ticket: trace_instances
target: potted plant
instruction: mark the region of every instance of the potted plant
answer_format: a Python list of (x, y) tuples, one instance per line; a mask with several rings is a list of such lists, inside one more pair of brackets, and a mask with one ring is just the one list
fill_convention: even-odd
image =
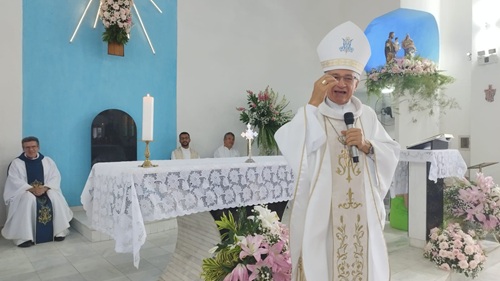
[(240, 111), (240, 120), (245, 124), (249, 124), (258, 128), (257, 144), (260, 150), (260, 155), (274, 155), (278, 154), (278, 148), (274, 136), (275, 132), (283, 125), (290, 121), (292, 117), (292, 113), (291, 110), (285, 110), (288, 103), (284, 97), (280, 100), (278, 93), (274, 92), (273, 89), (268, 86), (264, 91), (260, 91), (256, 95), (253, 91), (247, 90), (247, 104), (248, 108), (242, 107), (238, 107), (237, 110)]

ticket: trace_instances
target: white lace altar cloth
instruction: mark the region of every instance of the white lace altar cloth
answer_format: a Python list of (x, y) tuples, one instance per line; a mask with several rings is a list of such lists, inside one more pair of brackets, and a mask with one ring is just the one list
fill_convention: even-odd
[(398, 194), (403, 194), (408, 193), (409, 162), (430, 162), (430, 165), (428, 179), (437, 182), (437, 179), (449, 177), (464, 177), (467, 170), (467, 166), (459, 151), (455, 149), (435, 150), (415, 150), (410, 149), (406, 150), (401, 150), (399, 162), (394, 175), (390, 190), (392, 199)]
[(146, 168), (138, 167), (143, 161), (127, 162), (96, 163), (90, 173), (81, 196), (81, 201), (93, 228), (110, 236), (116, 241), (115, 252), (132, 252), (134, 256), (134, 264), (137, 268), (140, 260), (139, 252), (146, 239), (145, 222), (160, 220), (205, 211), (290, 200), (293, 194), (294, 182), (290, 167), (282, 156), (255, 156), (255, 163), (245, 163), (246, 157), (151, 161), (159, 167)]

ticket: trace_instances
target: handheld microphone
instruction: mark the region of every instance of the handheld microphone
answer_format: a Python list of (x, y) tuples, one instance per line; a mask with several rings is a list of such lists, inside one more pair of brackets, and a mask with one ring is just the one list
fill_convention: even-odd
[[(346, 112), (344, 115), (344, 120), (347, 127), (347, 129), (353, 128), (354, 120), (354, 116), (352, 112)], [(359, 161), (359, 157), (358, 150), (356, 146), (349, 146), (350, 154), (354, 163), (358, 163)]]

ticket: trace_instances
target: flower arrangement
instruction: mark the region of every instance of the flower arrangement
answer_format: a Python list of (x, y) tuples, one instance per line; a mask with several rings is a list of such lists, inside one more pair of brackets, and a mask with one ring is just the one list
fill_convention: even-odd
[(430, 239), (424, 249), (424, 256), (433, 262), (437, 264), (439, 268), (449, 271), (453, 270), (468, 277), (476, 278), (479, 272), (484, 268), (484, 264), (486, 257), (481, 247), (474, 238), (475, 233), (472, 230), (466, 233), (462, 230), (459, 224), (455, 223), (449, 225), (444, 229), (435, 228), (431, 230)]
[(392, 94), (393, 98), (398, 101), (395, 105), (395, 109), (398, 109), (398, 104), (404, 101), (408, 102), (408, 112), (429, 110), (429, 114), (434, 114), (433, 107), (438, 106), (444, 114), (446, 109), (460, 108), (458, 104), (454, 98), (450, 98), (440, 91), (447, 84), (454, 82), (454, 78), (442, 74), (433, 61), (417, 56), (415, 57), (407, 56), (402, 58), (394, 58), (385, 65), (372, 70), (367, 74), (366, 85), (368, 96), (373, 95), (380, 96), (383, 89), (393, 89)]
[(494, 183), (492, 177), (486, 176), (482, 173), (477, 173), (475, 182), (470, 182), (466, 180), (458, 180), (453, 184), (444, 189), (444, 213), (448, 220), (452, 220), (460, 223), (465, 228), (473, 229), (480, 237), (484, 237), (488, 233), (498, 233), (500, 230), (500, 187)]
[(133, 0), (101, 0), (101, 6), (99, 11), (99, 15), (105, 27), (102, 37), (103, 41), (110, 42), (114, 42), (122, 44), (128, 43), (130, 30), (132, 26), (132, 18), (131, 7), (133, 4)]
[(212, 251), (215, 256), (203, 260), (201, 277), (208, 281), (264, 281), (268, 280), (281, 281), (291, 281), (291, 260), (289, 250), (289, 232), (285, 225), (280, 223), (276, 212), (271, 212), (266, 206), (254, 206), (253, 211), (254, 215), (247, 217), (245, 207), (237, 210), (237, 222), (231, 213), (227, 216), (223, 214), (220, 221), (216, 221), (219, 230), (227, 230), (221, 236), (221, 242)]
[(283, 125), (290, 121), (293, 116), (290, 110), (286, 111), (285, 109), (288, 103), (284, 97), (280, 100), (278, 93), (276, 93), (268, 86), (264, 91), (260, 91), (256, 95), (253, 91), (247, 90), (247, 102), (248, 108), (241, 107), (237, 107), (237, 110), (240, 111), (240, 120), (245, 124), (250, 124), (258, 128), (257, 144), (262, 152), (267, 155), (277, 154), (277, 145), (273, 134)]

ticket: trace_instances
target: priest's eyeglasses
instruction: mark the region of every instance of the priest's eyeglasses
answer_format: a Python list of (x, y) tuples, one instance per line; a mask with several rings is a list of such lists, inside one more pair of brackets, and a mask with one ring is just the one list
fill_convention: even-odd
[(339, 75), (332, 75), (339, 83), (342, 79), (346, 84), (351, 84), (355, 81), (353, 80), (358, 80), (358, 78), (354, 76), (350, 75), (341, 76)]

